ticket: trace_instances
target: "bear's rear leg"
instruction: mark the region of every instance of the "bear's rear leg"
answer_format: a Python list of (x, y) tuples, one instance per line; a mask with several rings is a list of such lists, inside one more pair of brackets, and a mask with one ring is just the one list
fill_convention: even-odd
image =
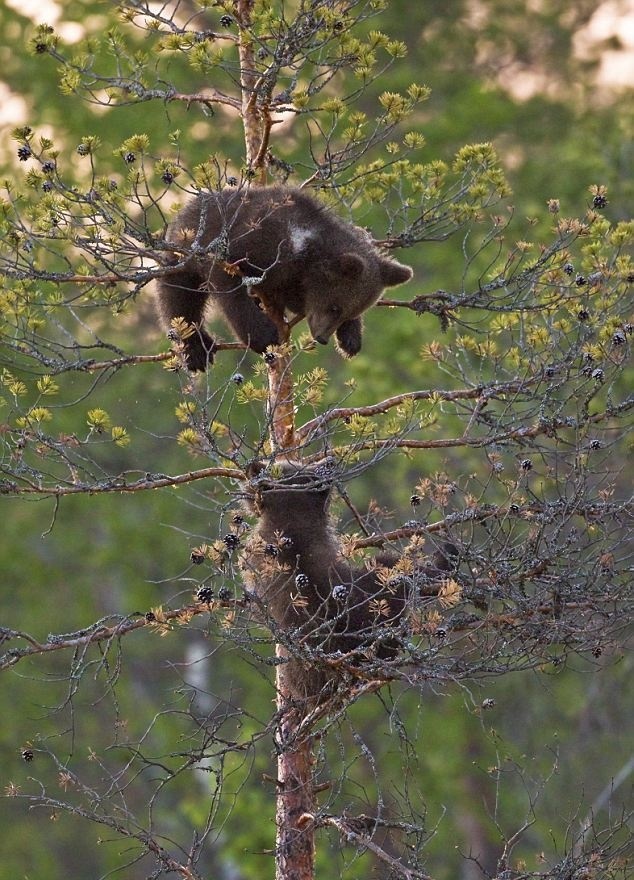
[(184, 347), (186, 364), (189, 371), (194, 372), (204, 372), (214, 361), (214, 353), (216, 349), (214, 340), (202, 327), (197, 327), (192, 335), (188, 337), (184, 341)]
[(214, 297), (214, 303), (222, 312), (224, 317), (239, 340), (255, 352), (262, 354), (268, 346), (279, 344), (280, 338), (277, 326), (255, 300), (243, 287), (231, 292), (219, 294)]

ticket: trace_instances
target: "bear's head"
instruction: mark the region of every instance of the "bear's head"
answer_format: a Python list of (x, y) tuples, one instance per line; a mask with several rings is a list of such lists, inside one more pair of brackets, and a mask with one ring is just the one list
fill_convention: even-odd
[(262, 465), (253, 469), (245, 497), (247, 510), (259, 516), (266, 516), (276, 522), (277, 528), (282, 520), (291, 523), (314, 523), (315, 519), (320, 520), (327, 515), (332, 487), (332, 479), (319, 467), (303, 467), (298, 463), (284, 463), (275, 465), (277, 473), (270, 477), (265, 469), (261, 471)]
[[(321, 344), (326, 344), (332, 335), (343, 326), (360, 318), (363, 313), (380, 299), (385, 288), (399, 285), (409, 280), (413, 274), (411, 268), (396, 261), (383, 256), (373, 248), (364, 247), (365, 242), (360, 242), (359, 252), (344, 252), (336, 255), (326, 262), (317, 264), (306, 280), (305, 293), (305, 314), (312, 337)], [(351, 350), (348, 354), (357, 353)]]

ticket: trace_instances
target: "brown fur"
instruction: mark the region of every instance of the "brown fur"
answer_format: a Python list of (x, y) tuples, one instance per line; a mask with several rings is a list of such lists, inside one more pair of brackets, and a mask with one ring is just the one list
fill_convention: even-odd
[[(385, 288), (406, 282), (412, 275), (411, 269), (382, 255), (364, 231), (338, 218), (301, 190), (283, 186), (203, 193), (189, 201), (168, 228), (167, 239), (192, 255), (178, 258), (182, 264), (158, 280), (159, 312), (167, 330), (173, 318), (181, 317), (196, 327), (196, 332), (185, 340), (185, 353), (190, 370), (204, 370), (213, 360), (213, 340), (203, 327), (207, 306), (221, 313), (238, 339), (259, 353), (280, 341), (277, 326), (257, 303), (258, 295), (279, 314), (286, 312), (307, 319), (313, 339), (325, 345), (334, 332), (341, 354), (352, 357), (360, 350), (362, 341), (362, 313), (377, 302)], [(230, 263), (236, 270), (226, 271)]]

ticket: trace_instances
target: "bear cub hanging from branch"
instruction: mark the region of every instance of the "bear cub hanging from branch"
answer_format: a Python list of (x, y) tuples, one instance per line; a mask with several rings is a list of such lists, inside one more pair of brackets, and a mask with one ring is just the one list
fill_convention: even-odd
[(411, 269), (381, 254), (365, 231), (343, 221), (303, 191), (285, 186), (201, 193), (187, 203), (168, 228), (167, 241), (175, 246), (175, 256), (169, 260), (174, 267), (158, 280), (158, 305), (162, 320), (168, 331), (173, 319), (181, 317), (196, 330), (183, 341), (187, 366), (191, 371), (204, 371), (213, 360), (214, 341), (203, 327), (207, 306), (224, 317), (238, 340), (258, 353), (282, 341), (275, 321), (262, 309), (260, 301), (281, 320), (285, 313), (306, 318), (314, 340), (325, 345), (334, 333), (340, 353), (349, 358), (360, 351), (362, 340), (362, 313), (378, 301), (384, 289), (410, 280)]
[(285, 465), (279, 479), (257, 478), (246, 488), (247, 508), (259, 517), (257, 526), (245, 547), (241, 559), (242, 575), (247, 588), (253, 592), (272, 627), (293, 632), (293, 640), (328, 653), (362, 651), (380, 659), (390, 659), (397, 654), (396, 630), (406, 620), (407, 612), (421, 595), (433, 595), (438, 585), (454, 567), (456, 548), (448, 542), (432, 556), (432, 560), (413, 564), (407, 577), (396, 577), (389, 571), (399, 559), (394, 555), (377, 555), (369, 567), (354, 567), (343, 558), (329, 512), (333, 481), (318, 470)]

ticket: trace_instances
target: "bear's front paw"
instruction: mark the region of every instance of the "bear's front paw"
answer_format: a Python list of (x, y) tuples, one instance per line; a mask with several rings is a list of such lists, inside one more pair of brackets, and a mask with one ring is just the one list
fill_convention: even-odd
[(342, 323), (336, 331), (335, 335), (337, 343), (337, 348), (344, 357), (352, 357), (360, 351), (362, 343), (362, 323), (360, 318), (356, 318)]

